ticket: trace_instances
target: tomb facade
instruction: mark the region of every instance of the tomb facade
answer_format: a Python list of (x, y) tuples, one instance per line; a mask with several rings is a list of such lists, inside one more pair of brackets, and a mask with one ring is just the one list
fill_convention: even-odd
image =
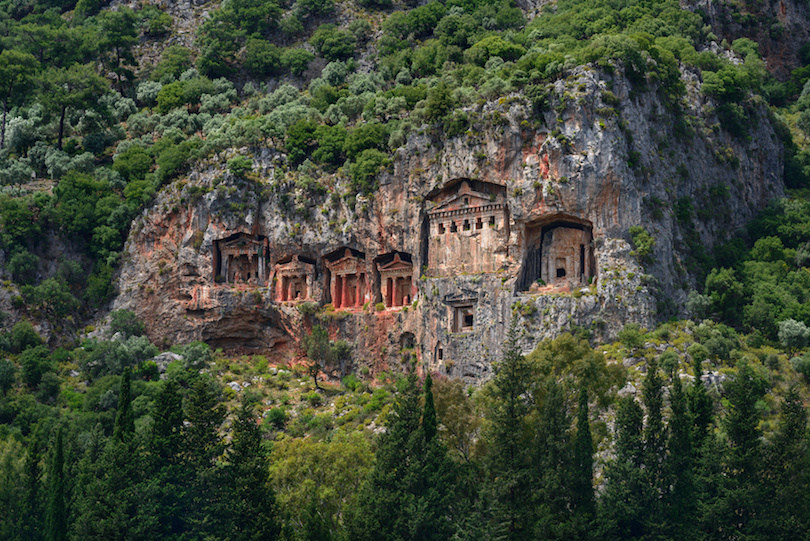
[(450, 276), (460, 272), (493, 272), (500, 268), (506, 257), (505, 245), (509, 235), (509, 219), (504, 186), (482, 181), (467, 179), (458, 179), (449, 183), (429, 199), (436, 205), (428, 211), (429, 232), (428, 251), (428, 267), (433, 276)]
[(416, 291), (413, 282), (413, 266), (411, 256), (405, 253), (395, 252), (377, 258), (376, 264), (380, 279), (381, 293), (386, 307), (391, 308), (404, 306), (411, 303), (415, 297)]
[(244, 233), (238, 233), (227, 238), (214, 241), (213, 260), (213, 269), (214, 281), (235, 284), (265, 285), (268, 278), (266, 257), (268, 245), (267, 239), (258, 235), (252, 235)]
[(569, 287), (589, 283), (596, 275), (592, 228), (589, 223), (569, 217), (555, 217), (542, 222), (527, 226), (526, 233), (527, 247), (520, 282), (520, 289), (530, 289), (536, 281), (541, 280), (546, 286), (559, 287)]
[(274, 267), (275, 285), (275, 299), (280, 302), (295, 302), (309, 300), (312, 296), (315, 277), (315, 262), (308, 258), (296, 255), (280, 260)]
[(329, 290), (332, 303), (335, 309), (343, 309), (362, 306), (369, 301), (369, 284), (367, 278), (365, 254), (349, 248), (342, 248), (325, 256), (325, 264), (329, 272)]
[(449, 311), (449, 331), (453, 333), (468, 332), (475, 330), (475, 309), (478, 299), (474, 292), (468, 291), (464, 291), (458, 294), (447, 296), (443, 301), (448, 305)]

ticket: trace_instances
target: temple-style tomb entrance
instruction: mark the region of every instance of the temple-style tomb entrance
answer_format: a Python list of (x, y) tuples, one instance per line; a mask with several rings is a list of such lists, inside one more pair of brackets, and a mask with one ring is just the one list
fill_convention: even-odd
[(215, 281), (236, 284), (242, 283), (258, 285), (263, 285), (267, 282), (266, 258), (268, 242), (266, 238), (258, 235), (251, 235), (244, 233), (238, 233), (226, 238), (214, 241), (213, 258), (213, 272)]
[(368, 301), (369, 289), (366, 271), (365, 253), (349, 248), (342, 248), (324, 257), (329, 279), (329, 290), (332, 303), (335, 309), (356, 307), (360, 307)]

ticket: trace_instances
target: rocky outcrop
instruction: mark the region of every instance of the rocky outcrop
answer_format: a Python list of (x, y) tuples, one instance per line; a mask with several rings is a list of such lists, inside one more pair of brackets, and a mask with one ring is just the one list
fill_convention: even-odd
[[(344, 198), (345, 180), (340, 174), (322, 176), (316, 187), (299, 172), (288, 170), (283, 154), (271, 148), (253, 150), (254, 174), (246, 181), (221, 170), (229, 155), (215, 156), (160, 193), (154, 205), (135, 222), (127, 246), (115, 308), (131, 308), (145, 320), (151, 339), (178, 342), (203, 339), (223, 348), (272, 350), (298, 338), (317, 316), (335, 336), (352, 342), (354, 365), (382, 371), (416, 360), (432, 369), (473, 380), (487, 376), (500, 353), (510, 320), (516, 316), (522, 328), (521, 345), (528, 352), (541, 340), (576, 327), (589, 329), (598, 340), (612, 337), (629, 321), (651, 326), (667, 309), (679, 311), (695, 278), (688, 269), (695, 243), (709, 248), (743, 226), (769, 199), (782, 195), (782, 148), (764, 107), (758, 109), (748, 138), (735, 138), (719, 128), (711, 105), (699, 94), (697, 77), (685, 71), (688, 91), (680, 118), (664, 107), (653, 86), (635, 87), (619, 75), (609, 76), (585, 66), (548, 88), (548, 109), (538, 113), (522, 94), (512, 95), (466, 111), (471, 123), (465, 134), (447, 139), (427, 126), (410, 136), (379, 180), (380, 188), (372, 197)], [(264, 243), (265, 274), (242, 283), (217, 283), (216, 242), (239, 233), (251, 234)], [(375, 261), (396, 251), (412, 262), (414, 294), (406, 306), (383, 309), (383, 291)], [(298, 303), (278, 300), (272, 268), (295, 255), (314, 262), (315, 270), (306, 310)], [(325, 256), (348, 248), (354, 256), (358, 279), (340, 282), (353, 288), (346, 298), (352, 307), (333, 310), (335, 288)], [(643, 268), (632, 253), (628, 232), (631, 226), (643, 226), (656, 243)], [(547, 235), (559, 227), (580, 233), (555, 236), (566, 240), (550, 261)], [(441, 272), (430, 268), (430, 250), (449, 250)], [(539, 283), (541, 266), (553, 282)], [(451, 235), (464, 235), (464, 242), (451, 242)]]

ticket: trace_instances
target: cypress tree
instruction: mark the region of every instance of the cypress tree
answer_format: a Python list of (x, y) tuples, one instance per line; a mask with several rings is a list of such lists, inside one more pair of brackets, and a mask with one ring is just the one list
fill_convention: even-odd
[(42, 457), (41, 440), (37, 429), (32, 435), (27, 449), (24, 467), (25, 473), (24, 501), (22, 507), (22, 523), (20, 527), (20, 538), (26, 541), (33, 541), (41, 539), (43, 535), (42, 526), (45, 522), (43, 514), (41, 476), (41, 468), (40, 464)]
[(765, 491), (767, 502), (764, 514), (766, 518), (765, 529), (773, 539), (798, 539), (805, 537), (810, 527), (810, 467), (808, 463), (807, 422), (806, 412), (796, 388), (791, 386), (782, 402), (780, 422), (766, 455)]
[(45, 540), (50, 541), (65, 541), (67, 537), (67, 511), (66, 506), (67, 500), (64, 473), (64, 456), (62, 431), (61, 426), (57, 431), (48, 474), (48, 495), (46, 513), (46, 521)]
[(233, 438), (230, 448), (228, 471), (227, 509), (228, 531), (238, 539), (249, 540), (271, 540), (277, 538), (280, 530), (277, 519), (277, 513), (274, 495), (268, 484), (267, 458), (262, 446), (261, 432), (254, 416), (252, 407), (247, 400), (243, 399), (234, 423)]
[(577, 415), (577, 430), (574, 442), (574, 460), (572, 482), (572, 500), (575, 526), (574, 537), (581, 539), (586, 539), (590, 536), (591, 528), (595, 513), (595, 500), (593, 484), (593, 442), (589, 420), (589, 409), (587, 388), (581, 387)]
[(131, 367), (125, 367), (122, 374), (121, 378), (117, 417), (116, 418), (114, 430), (114, 438), (121, 442), (132, 440), (135, 431), (134, 424), (134, 417), (132, 409), (130, 388), (131, 384)]
[(646, 477), (642, 470), (645, 451), (643, 433), (643, 411), (632, 396), (626, 396), (620, 399), (615, 423), (616, 429), (615, 460), (606, 467), (606, 485), (600, 512), (600, 538), (615, 539), (639, 538), (645, 535), (649, 503), (652, 499)]
[(437, 425), (438, 425), (432, 389), (432, 379), (429, 373), (427, 373), (424, 385), (424, 398), (425, 402), (422, 423), (426, 442), (431, 442), (437, 433)]
[(507, 337), (502, 360), (494, 366), (495, 375), (490, 388), (492, 403), (489, 413), (491, 423), (488, 436), (489, 450), (486, 463), (489, 479), (488, 494), (491, 504), (490, 514), (493, 522), (494, 536), (512, 540), (524, 539), (529, 536), (534, 520), (532, 505), (531, 456), (528, 435), (527, 417), (530, 411), (528, 396), (531, 374), (530, 366), (521, 352), (518, 343), (519, 335), (517, 320), (513, 318)]
[(665, 531), (674, 537), (686, 539), (695, 537), (695, 522), (692, 518), (696, 511), (696, 503), (693, 470), (694, 454), (692, 446), (691, 429), (692, 422), (687, 407), (687, 398), (677, 373), (672, 373), (672, 390), (670, 396), (670, 403), (672, 414), (669, 424), (669, 437), (667, 443), (667, 456), (664, 468), (664, 480), (669, 488), (665, 495), (665, 518), (664, 523)]
[(572, 477), (572, 463), (570, 453), (570, 444), (568, 432), (571, 423), (568, 413), (564, 394), (561, 386), (552, 374), (545, 382), (545, 395), (540, 412), (537, 452), (535, 460), (537, 471), (536, 497), (538, 510), (538, 521), (537, 534), (540, 539), (568, 539), (572, 537), (571, 511), (573, 498), (572, 485), (569, 481)]

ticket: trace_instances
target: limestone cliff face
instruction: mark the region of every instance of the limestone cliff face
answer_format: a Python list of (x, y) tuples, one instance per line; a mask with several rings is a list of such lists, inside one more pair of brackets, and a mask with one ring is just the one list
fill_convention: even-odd
[[(280, 351), (311, 324), (296, 302), (282, 299), (308, 299), (326, 308), (318, 316), (334, 335), (353, 342), (353, 364), (381, 371), (415, 359), (433, 369), (469, 379), (486, 378), (500, 354), (510, 320), (516, 316), (524, 330), (520, 344), (527, 352), (543, 339), (578, 326), (589, 328), (597, 339), (612, 337), (629, 321), (651, 326), (657, 318), (682, 308), (688, 287), (694, 286), (689, 249), (712, 246), (746, 223), (770, 199), (782, 195), (782, 147), (762, 106), (747, 139), (735, 138), (720, 129), (711, 107), (698, 93), (699, 83), (693, 73), (683, 73), (688, 89), (681, 122), (662, 105), (653, 87), (633, 88), (626, 79), (582, 67), (549, 89), (549, 110), (537, 113), (523, 95), (513, 95), (468, 111), (470, 126), (465, 134), (447, 139), (426, 125), (395, 152), (391, 168), (380, 175), (380, 189), (368, 199), (359, 196), (351, 209), (340, 196), (346, 180), (338, 174), (319, 179), (327, 193), (309, 189), (298, 173), (287, 171), (283, 154), (271, 148), (253, 150), (255, 179), (243, 181), (223, 172), (224, 154), (199, 165), (188, 177), (167, 187), (134, 225), (128, 242), (115, 307), (132, 309), (145, 320), (151, 339), (179, 342), (201, 339), (220, 347)], [(642, 225), (656, 241), (645, 270), (631, 253), (629, 227)], [(293, 256), (312, 262), (313, 272), (297, 281), (283, 276), (278, 265)], [(391, 280), (382, 270), (395, 252), (403, 270)], [(222, 251), (224, 239), (249, 254), (235, 258)], [(257, 248), (237, 246), (240, 233), (255, 239)], [(253, 262), (262, 257), (265, 269), (259, 278)], [(339, 270), (345, 257), (352, 271)], [(378, 311), (378, 303), (398, 306)], [(230, 262), (224, 274), (223, 253)], [(410, 283), (404, 280), (410, 263)]]

